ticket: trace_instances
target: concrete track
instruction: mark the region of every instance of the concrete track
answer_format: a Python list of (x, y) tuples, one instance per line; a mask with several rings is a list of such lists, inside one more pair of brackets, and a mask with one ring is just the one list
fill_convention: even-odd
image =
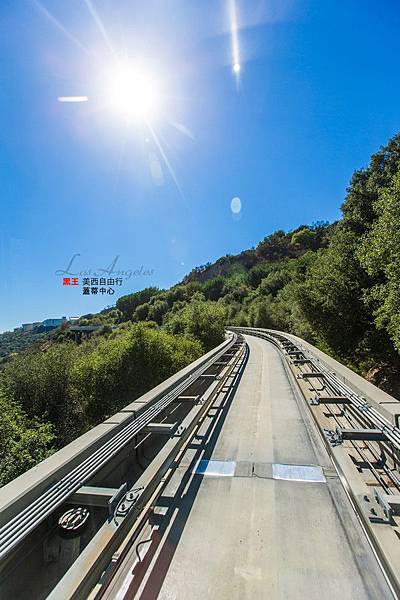
[[(245, 335), (249, 348), (248, 361), (234, 395), (221, 405), (216, 401), (202, 425), (196, 440), (186, 452), (155, 510), (155, 522), (144, 532), (141, 545), (128, 557), (107, 593), (110, 598), (159, 598), (164, 600), (257, 598), (280, 599), (372, 599), (393, 597), (302, 399), (296, 393), (278, 350), (270, 342)], [(299, 470), (296, 466), (314, 467)]]

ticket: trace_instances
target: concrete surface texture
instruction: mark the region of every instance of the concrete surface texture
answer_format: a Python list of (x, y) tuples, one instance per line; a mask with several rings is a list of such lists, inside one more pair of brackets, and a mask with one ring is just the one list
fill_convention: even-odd
[[(220, 415), (217, 427), (209, 434), (207, 418), (203, 424), (196, 442), (186, 453), (157, 508), (160, 518), (167, 512), (172, 516), (158, 528), (158, 548), (148, 560), (145, 571), (125, 597), (158, 598), (164, 600), (183, 599), (334, 599), (347, 600), (393, 598), (333, 467), (299, 397), (295, 395), (279, 353), (271, 343), (246, 335), (249, 348), (248, 362), (229, 406), (214, 405), (209, 416)], [(202, 446), (201, 465), (197, 457)], [(313, 468), (295, 468), (299, 465)]]

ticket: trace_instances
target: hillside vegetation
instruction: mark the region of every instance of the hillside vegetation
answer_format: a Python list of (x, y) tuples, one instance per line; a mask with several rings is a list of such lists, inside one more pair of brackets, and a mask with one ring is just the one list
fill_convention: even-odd
[(0, 334), (0, 363), (5, 362), (9, 355), (15, 352), (19, 352), (44, 339), (47, 333), (36, 333), (19, 331), (7, 332), (9, 331)]
[[(52, 339), (22, 352), (8, 360), (2, 371), (0, 381), (1, 401), (8, 409), (2, 425), (6, 430), (0, 441), (0, 465), (3, 483), (30, 466), (54, 449), (62, 446), (222, 341), (226, 324), (280, 329), (303, 337), (356, 370), (384, 389), (399, 397), (400, 333), (400, 134), (373, 155), (368, 167), (354, 173), (342, 206), (342, 218), (334, 224), (319, 222), (310, 226), (302, 225), (292, 232), (278, 231), (266, 237), (254, 248), (195, 269), (180, 283), (167, 290), (149, 288), (121, 297), (114, 308), (81, 317), (81, 324), (95, 323), (103, 326), (90, 339), (77, 344), (67, 328), (54, 333)], [(17, 461), (12, 460), (16, 451), (21, 458)], [(16, 414), (14, 422), (9, 415)]]

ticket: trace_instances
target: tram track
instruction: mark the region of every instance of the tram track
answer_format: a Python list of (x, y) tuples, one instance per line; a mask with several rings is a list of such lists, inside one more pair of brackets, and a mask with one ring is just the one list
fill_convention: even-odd
[[(371, 549), (380, 568), (394, 597), (400, 598), (400, 572), (398, 554), (400, 519), (395, 507), (400, 498), (400, 428), (379, 412), (369, 400), (349, 385), (309, 348), (296, 339), (281, 332), (251, 328), (229, 328), (230, 338), (207, 359), (170, 387), (165, 386), (165, 392), (154, 396), (142, 409), (130, 417), (102, 444), (16, 514), (0, 530), (0, 561), (13, 563), (14, 557), (20, 558), (24, 540), (41, 524), (51, 526), (58, 511), (80, 504), (84, 486), (103, 486), (107, 489), (110, 465), (117, 461), (133, 461), (141, 468), (129, 482), (116, 478), (117, 485), (125, 485), (108, 517), (104, 517), (91, 539), (81, 547), (78, 555), (52, 588), (49, 599), (70, 598), (75, 600), (111, 598), (120, 584), (139, 585), (143, 564), (135, 570), (132, 566), (141, 561), (138, 546), (149, 541), (145, 534), (157, 503), (172, 479), (193, 472), (193, 467), (179, 466), (181, 457), (197, 448), (196, 434), (204, 423), (217, 422), (223, 405), (225, 414), (231, 404), (222, 398), (234, 397), (236, 386), (244, 370), (249, 381), (252, 371), (245, 369), (251, 343), (242, 336), (251, 335), (271, 343), (279, 350), (282, 360), (272, 348), (267, 352), (274, 353), (279, 364), (283, 363), (297, 403), (303, 405), (317, 438), (319, 432), (328, 455), (323, 463), (326, 477), (335, 477), (349, 510), (353, 509)], [(157, 544), (153, 539), (151, 555), (162, 541), (156, 536)], [(251, 413), (246, 407), (242, 418), (251, 419)], [(338, 515), (342, 514), (344, 505), (337, 505)], [(303, 453), (299, 448), (295, 455), (297, 459)], [(244, 461), (238, 468), (247, 470)], [(95, 476), (100, 473), (103, 484)], [(129, 573), (134, 573), (136, 584)], [(140, 457), (139, 448), (144, 450)]]
[[(400, 598), (400, 574), (395, 565), (399, 551), (400, 505), (400, 474), (398, 470), (400, 455), (400, 428), (392, 423), (364, 398), (343, 381), (306, 347), (281, 332), (251, 328), (231, 328), (231, 330), (263, 339), (275, 345), (280, 351), (289, 371), (293, 377), (292, 383), (298, 387), (333, 463), (348, 497), (395, 598)], [(396, 535), (388, 536), (388, 528)], [(359, 494), (363, 487), (367, 493)]]
[(109, 462), (116, 455), (155, 419), (159, 418), (167, 408), (181, 396), (214, 365), (237, 344), (238, 335), (233, 334), (230, 339), (223, 345), (222, 349), (203, 364), (170, 391), (155, 402), (141, 414), (133, 418), (119, 431), (84, 460), (59, 480), (54, 483), (27, 506), (0, 528), (0, 560), (4, 559), (22, 540), (59, 507), (64, 503)]

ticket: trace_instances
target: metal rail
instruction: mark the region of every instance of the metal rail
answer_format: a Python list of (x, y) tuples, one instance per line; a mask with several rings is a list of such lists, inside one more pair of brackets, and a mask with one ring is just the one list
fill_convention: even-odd
[(108, 587), (126, 555), (132, 547), (144, 523), (156, 500), (160, 496), (173, 475), (185, 451), (192, 443), (197, 431), (214, 400), (221, 394), (229, 395), (235, 386), (245, 362), (248, 350), (247, 346), (240, 339), (240, 345), (225, 366), (216, 387), (209, 387), (204, 394), (204, 402), (193, 407), (184, 419), (182, 434), (174, 438), (170, 438), (140, 477), (133, 485), (133, 489), (142, 488), (139, 498), (125, 515), (117, 516), (111, 521), (105, 522), (82, 553), (53, 590), (49, 597), (55, 600), (61, 597), (66, 597), (76, 600), (101, 597)]
[[(385, 440), (379, 442), (380, 450), (390, 457), (395, 468), (399, 461), (400, 437), (400, 429), (383, 416), (380, 412), (369, 404), (365, 398), (355, 392), (308, 350), (283, 334), (260, 329), (235, 327), (230, 330), (245, 334), (250, 334), (273, 343), (282, 352), (285, 357), (291, 359), (287, 364), (289, 372), (294, 376), (293, 368), (299, 368), (300, 372), (298, 378), (293, 380), (298, 383), (303, 380), (309, 382), (311, 394), (307, 394), (301, 389), (303, 397), (309, 399), (313, 392), (318, 398), (323, 390), (327, 390), (333, 396), (324, 396), (323, 401), (327, 398), (332, 401), (327, 405), (330, 415), (335, 417), (336, 423), (342, 417), (353, 426), (354, 420), (360, 424), (362, 429), (370, 430), (371, 425)], [(320, 430), (324, 444), (333, 463), (343, 486), (394, 597), (400, 599), (400, 580), (398, 568), (394, 566), (398, 561), (394, 560), (398, 553), (398, 538), (387, 536), (388, 530), (382, 531), (373, 527), (374, 519), (361, 503), (370, 497), (366, 494), (360, 495), (353, 486), (343, 459), (344, 455), (337, 448), (333, 447), (321, 425), (320, 418), (315, 411), (311, 410), (313, 420)], [(383, 466), (376, 467), (364, 453), (369, 451), (376, 460), (376, 449), (371, 445), (377, 442), (363, 441), (363, 449), (358, 444), (357, 437), (350, 439), (351, 448), (360, 455), (377, 481), (377, 485), (384, 489), (387, 498), (398, 498), (383, 479), (379, 469), (392, 480), (398, 491), (400, 482), (396, 474)], [(329, 405), (335, 405), (341, 408), (342, 415), (334, 414)], [(309, 409), (318, 408), (319, 402), (311, 398)], [(384, 521), (374, 521), (385, 523), (389, 527), (397, 523), (388, 518)], [(315, 387), (314, 380), (323, 382), (320, 388)], [(302, 371), (308, 367), (311, 371)]]
[(159, 415), (205, 372), (210, 367), (236, 343), (238, 336), (234, 333), (231, 340), (216, 354), (169, 392), (163, 396), (140, 415), (132, 420), (121, 430), (114, 435), (80, 464), (51, 486), (28, 506), (13, 518), (0, 529), (0, 561), (45, 519), (50, 515), (103, 467), (131, 441), (155, 418)]
[(281, 340), (289, 342), (291, 346), (307, 358), (307, 364), (314, 369), (314, 373), (319, 373), (332, 387), (336, 391), (341, 395), (347, 397), (350, 401), (351, 405), (358, 411), (361, 417), (368, 417), (372, 425), (381, 430), (396, 449), (400, 451), (400, 428), (394, 425), (374, 408), (362, 397), (357, 394), (319, 361), (318, 364), (312, 354), (302, 347), (298, 345), (289, 338), (282, 335), (270, 332), (264, 332), (258, 329), (246, 328), (234, 328), (234, 331), (239, 331), (242, 333), (248, 333), (267, 340), (272, 341), (279, 346), (282, 351), (286, 351)]

